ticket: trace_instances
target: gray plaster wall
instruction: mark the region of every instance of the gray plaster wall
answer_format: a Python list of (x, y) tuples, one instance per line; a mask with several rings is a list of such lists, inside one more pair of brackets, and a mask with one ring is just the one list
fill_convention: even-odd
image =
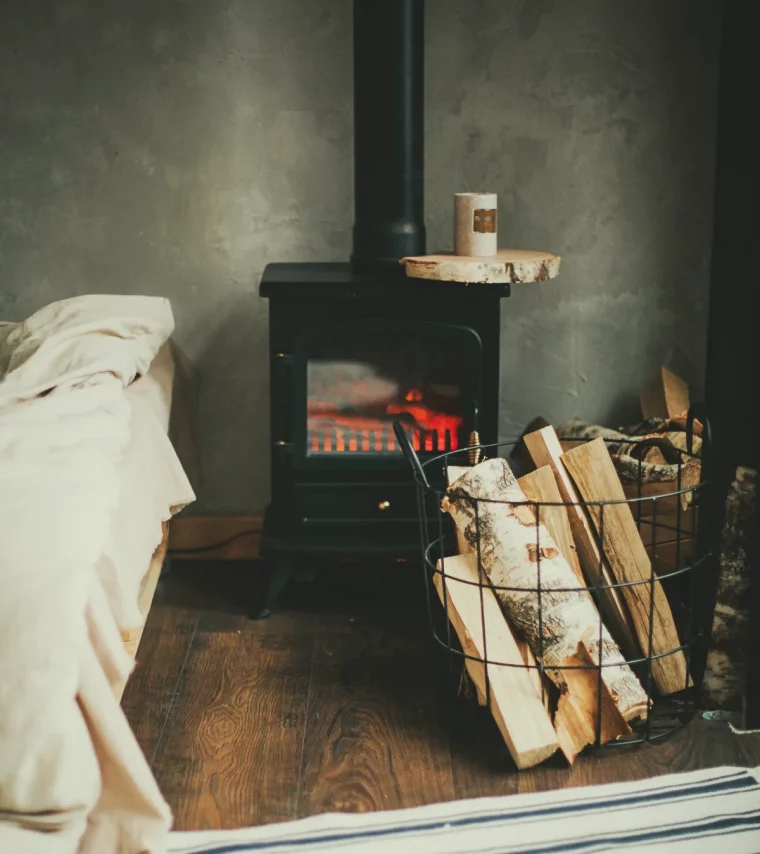
[[(204, 489), (197, 510), (260, 512), (268, 499), (266, 305), (256, 294), (259, 273), (270, 260), (346, 260), (352, 219), (351, 10), (350, 0), (7, 0), (0, 29), (0, 319), (19, 319), (51, 300), (88, 292), (161, 294), (171, 298), (177, 322), (176, 338), (201, 371), (200, 421)], [(450, 246), (452, 193), (480, 189), (499, 192), (501, 244), (553, 250), (564, 257), (559, 281), (517, 287), (503, 306), (502, 431), (511, 436), (537, 413), (556, 420), (574, 415), (615, 424), (638, 417), (636, 391), (662, 359), (683, 373), (701, 394), (704, 364), (718, 47), (718, 0), (427, 0), (426, 198), (430, 248)]]

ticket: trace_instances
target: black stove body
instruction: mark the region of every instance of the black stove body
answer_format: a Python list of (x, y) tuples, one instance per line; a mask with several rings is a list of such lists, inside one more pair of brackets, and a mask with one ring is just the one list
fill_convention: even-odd
[(271, 502), (265, 518), (261, 552), (274, 566), (267, 609), (298, 558), (310, 560), (365, 557), (409, 558), (419, 553), (416, 498), (410, 471), (392, 434), (392, 421), (401, 420), (421, 458), (466, 446), (474, 429), (484, 444), (498, 441), (500, 299), (509, 295), (509, 285), (468, 285), (405, 278), (398, 259), (426, 252), (423, 204), (423, 0), (354, 0), (355, 217), (353, 254), (350, 263), (274, 263), (265, 268), (259, 294), (269, 300), (269, 335), (271, 427)]

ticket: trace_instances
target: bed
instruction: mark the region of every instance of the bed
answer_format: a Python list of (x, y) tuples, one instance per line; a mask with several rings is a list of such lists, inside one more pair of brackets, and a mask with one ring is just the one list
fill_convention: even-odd
[(197, 480), (193, 435), (193, 371), (170, 337), (175, 327), (170, 304), (162, 298), (89, 295), (46, 306), (22, 323), (0, 325), (0, 733), (0, 850), (26, 854), (137, 854), (162, 852), (172, 817), (118, 703), (131, 670), (165, 557), (169, 519), (194, 499)]
[[(127, 388), (126, 394), (132, 402), (136, 397), (145, 402), (155, 415), (163, 430), (168, 436), (177, 458), (194, 492), (199, 489), (199, 473), (196, 435), (196, 377), (194, 368), (177, 344), (170, 340), (161, 347), (145, 376), (138, 379)], [(162, 536), (141, 579), (137, 599), (138, 619), (121, 630), (122, 640), (129, 655), (134, 659), (138, 652), (140, 641), (161, 573), (167, 561), (169, 522), (162, 520)], [(144, 485), (139, 474), (135, 478), (135, 494)], [(143, 432), (144, 441), (151, 442), (151, 437)], [(138, 455), (144, 453), (138, 442)], [(120, 697), (124, 687), (117, 692)], [(138, 407), (133, 407), (133, 411), (140, 411)]]

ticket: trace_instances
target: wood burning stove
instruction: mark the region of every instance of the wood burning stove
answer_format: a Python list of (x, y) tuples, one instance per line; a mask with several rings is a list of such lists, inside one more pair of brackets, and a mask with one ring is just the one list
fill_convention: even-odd
[(261, 551), (274, 567), (265, 614), (297, 561), (357, 557), (408, 558), (420, 552), (415, 492), (391, 426), (395, 419), (404, 424), (413, 446), (423, 458), (466, 446), (473, 430), (484, 444), (498, 441), (500, 299), (509, 295), (509, 285), (469, 285), (406, 279), (398, 263), (401, 256), (425, 253), (422, 171), (423, 0), (354, 1), (355, 141), (355, 206), (354, 249), (350, 264), (321, 263), (269, 264), (264, 271), (259, 294), (270, 301), (269, 319), (272, 499), (265, 518)]
[(467, 446), (471, 432), (478, 430), (482, 443), (498, 440), (500, 299), (508, 294), (509, 286), (470, 286), (417, 282), (381, 273), (357, 273), (347, 264), (273, 264), (266, 267), (260, 294), (270, 300), (271, 503), (266, 516), (262, 552), (287, 571), (290, 557), (378, 555), (400, 558), (416, 554), (419, 548), (415, 496), (405, 462), (392, 432), (392, 420), (402, 421), (413, 444), (423, 458)]

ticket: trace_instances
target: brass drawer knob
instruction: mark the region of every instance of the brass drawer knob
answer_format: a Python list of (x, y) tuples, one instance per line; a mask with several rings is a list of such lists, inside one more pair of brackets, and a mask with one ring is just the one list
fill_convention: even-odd
[(390, 502), (386, 500), (385, 501), (381, 501), (378, 505), (378, 509), (381, 511), (387, 511), (390, 507)]

